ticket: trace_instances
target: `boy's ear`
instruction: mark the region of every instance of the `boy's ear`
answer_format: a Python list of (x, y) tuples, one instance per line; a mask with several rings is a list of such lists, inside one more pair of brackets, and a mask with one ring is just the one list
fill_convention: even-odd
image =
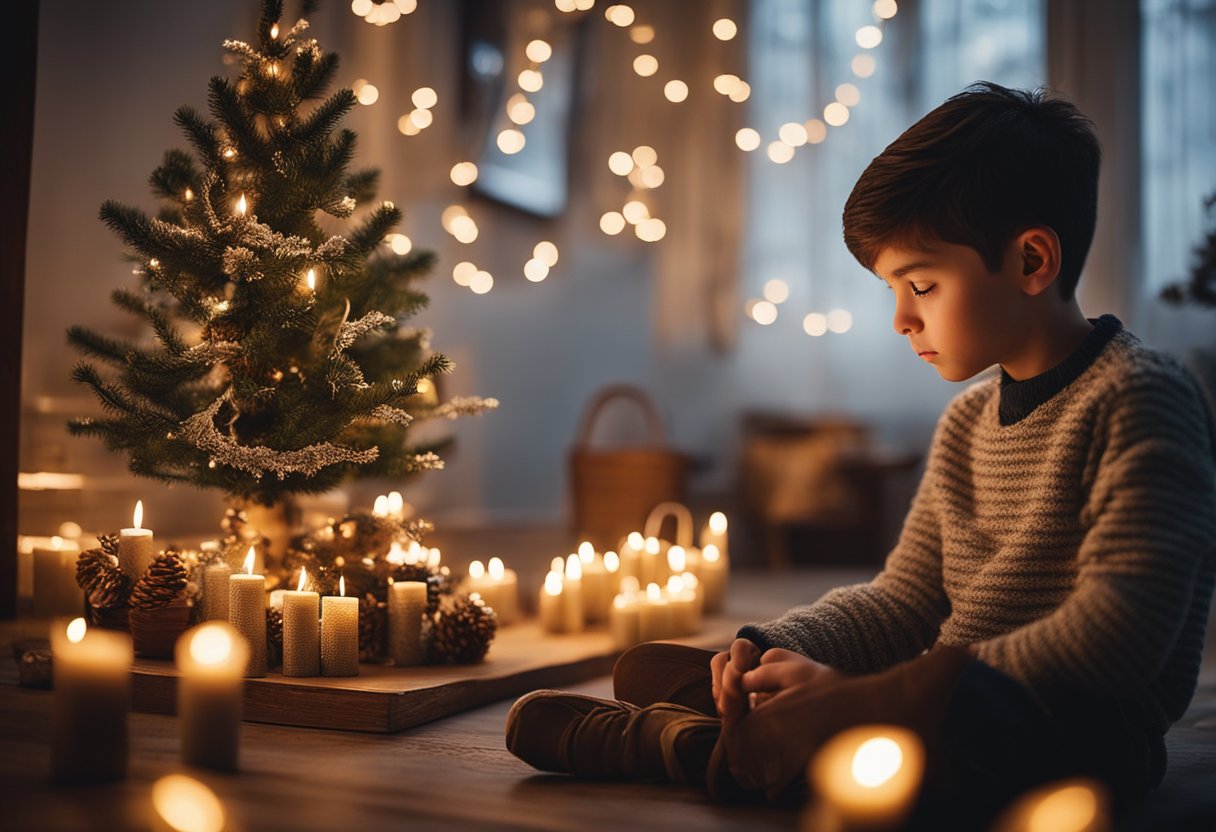
[(1038, 295), (1052, 285), (1059, 274), (1060, 266), (1060, 244), (1057, 234), (1049, 227), (1042, 226), (1029, 228), (1018, 235), (1015, 241), (1015, 248), (1020, 259), (1020, 283), (1023, 290), (1030, 295)]

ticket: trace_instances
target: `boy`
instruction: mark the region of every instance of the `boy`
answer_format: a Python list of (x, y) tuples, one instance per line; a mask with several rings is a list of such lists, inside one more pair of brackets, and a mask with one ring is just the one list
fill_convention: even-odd
[(706, 782), (716, 797), (780, 796), (798, 788), (811, 755), (829, 736), (851, 725), (880, 722), (911, 726), (926, 743), (929, 765), (921, 815), (949, 803), (957, 823), (981, 823), (1019, 792), (1037, 783), (1077, 774), (1099, 777), (1122, 799), (1156, 785), (1165, 770), (1164, 732), (1185, 711), (1195, 687), (1213, 584), (1216, 507), (1212, 421), (1205, 397), (1191, 375), (1170, 359), (1144, 346), (1111, 315), (1087, 321), (1074, 294), (1094, 230), (1100, 150), (1090, 122), (1067, 102), (982, 82), (953, 97), (915, 124), (872, 161), (844, 207), (844, 236), (851, 253), (895, 292), (894, 328), (945, 380), (963, 381), (998, 363), (1001, 375), (972, 385), (954, 399), (938, 423), (922, 482), (883, 571), (867, 584), (840, 588), (773, 621), (745, 626), (729, 650), (716, 655), (674, 645), (643, 645), (625, 654), (614, 671), (616, 702), (539, 691), (519, 700), (508, 718), (507, 747), (534, 766), (589, 776), (636, 776)]

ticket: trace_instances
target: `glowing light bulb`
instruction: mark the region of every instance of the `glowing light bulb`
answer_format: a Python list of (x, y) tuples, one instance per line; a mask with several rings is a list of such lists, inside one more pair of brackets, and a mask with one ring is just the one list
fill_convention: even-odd
[(665, 174), (662, 168), (655, 164), (640, 171), (640, 176), (643, 187), (650, 189), (659, 188), (665, 180)]
[(278, 23), (273, 23), (269, 31), (269, 35), (271, 39), (277, 39), (279, 32), (279, 27)]
[(518, 83), (520, 88), (527, 92), (538, 92), (543, 86), (543, 76), (538, 70), (526, 69), (520, 72), (518, 78)]
[(501, 558), (497, 557), (493, 557), (489, 560), (488, 569), (488, 573), (492, 580), (501, 581), (505, 576), (505, 565)]
[(715, 91), (722, 95), (729, 95), (740, 82), (740, 78), (733, 74), (726, 73), (716, 76), (713, 83)]
[(378, 88), (370, 83), (364, 83), (356, 94), (357, 99), (360, 104), (367, 106), (374, 104), (378, 100), (379, 94)]
[(418, 135), (420, 130), (411, 118), (412, 113), (400, 116), (397, 122), (397, 128), (403, 135), (410, 136)]
[(751, 317), (757, 323), (763, 326), (767, 326), (775, 322), (778, 313), (775, 305), (768, 301), (764, 300), (760, 300), (755, 302), (752, 306), (751, 311)]
[(741, 103), (747, 100), (750, 96), (750, 85), (741, 79), (728, 94), (729, 99), (733, 102), (737, 103)]
[(636, 44), (643, 45), (651, 43), (654, 39), (655, 32), (653, 26), (643, 24), (632, 27), (630, 31), (630, 39)]
[(855, 56), (851, 62), (851, 68), (854, 74), (861, 78), (868, 78), (876, 71), (876, 61), (871, 55), (862, 53)]
[(847, 310), (838, 308), (829, 311), (826, 318), (828, 328), (831, 332), (839, 334), (845, 333), (851, 328), (853, 321), (852, 315)]
[(815, 118), (807, 121), (804, 125), (806, 129), (809, 144), (818, 144), (824, 141), (827, 135), (827, 126), (822, 120)]
[(411, 123), (420, 130), (425, 129), (433, 123), (434, 115), (429, 109), (418, 108), (410, 112), (408, 118)]
[(803, 124), (796, 122), (789, 122), (782, 125), (779, 129), (778, 135), (782, 142), (792, 147), (799, 147), (805, 145), (808, 138), (806, 129)]
[(855, 107), (860, 101), (860, 91), (857, 86), (850, 83), (845, 83), (838, 86), (835, 92), (837, 101), (848, 107)]
[(507, 114), (509, 119), (514, 123), (518, 125), (525, 125), (531, 122), (535, 117), (535, 108), (526, 98), (522, 93), (516, 93), (508, 100), (507, 107)]
[(770, 160), (777, 164), (784, 164), (788, 162), (793, 158), (795, 153), (794, 148), (782, 141), (776, 141), (770, 143), (767, 148), (767, 154)]
[(402, 255), (408, 254), (412, 249), (412, 240), (407, 236), (399, 233), (391, 235), (390, 246), (392, 250), (395, 254)]
[(637, 223), (635, 229), (635, 233), (638, 238), (645, 242), (658, 242), (666, 235), (666, 224), (660, 219), (651, 217), (644, 219)]
[(829, 125), (835, 127), (843, 126), (849, 120), (849, 109), (839, 102), (832, 102), (825, 107), (823, 113), (823, 119)]
[(245, 195), (242, 192), (236, 204), (235, 211), (238, 216), (245, 216), (248, 210), (248, 202)]
[(456, 264), (453, 268), (453, 278), (456, 283), (461, 286), (466, 287), (470, 286), (473, 276), (478, 272), (477, 267), (472, 263), (467, 261), (463, 261)]
[(635, 13), (631, 6), (620, 4), (610, 6), (605, 9), (605, 18), (615, 25), (622, 28), (626, 28), (632, 25), (635, 20)]
[(895, 16), (898, 10), (898, 6), (896, 0), (877, 0), (873, 3), (872, 10), (876, 17), (885, 20), (890, 19)]
[(194, 196), (194, 194), (191, 188), (187, 187), (184, 193), (184, 200), (188, 202), (192, 200)]
[(632, 160), (639, 166), (645, 168), (656, 164), (657, 160), (657, 152), (650, 146), (643, 145), (635, 148), (632, 153)]

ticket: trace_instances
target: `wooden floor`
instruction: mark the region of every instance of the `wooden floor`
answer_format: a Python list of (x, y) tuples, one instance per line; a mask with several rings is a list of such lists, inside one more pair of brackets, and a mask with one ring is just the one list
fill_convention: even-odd
[[(717, 807), (699, 789), (641, 784), (582, 783), (559, 776), (540, 775), (505, 751), (502, 732), (510, 702), (501, 702), (394, 735), (374, 735), (246, 723), (243, 727), (241, 773), (229, 775), (190, 772), (211, 786), (229, 810), (229, 830), (275, 830), (486, 829), (589, 830), (593, 829), (682, 830), (757, 830), (798, 828), (796, 812), (766, 808)], [(48, 782), (51, 693), (16, 687), (14, 664), (0, 660), (0, 830), (118, 830), (151, 828), (150, 786), (159, 776), (180, 770), (176, 717), (142, 714), (130, 715), (131, 749), (129, 778), (119, 785), (57, 789)], [(1200, 696), (1182, 723), (1170, 734), (1171, 772), (1166, 784), (1151, 801), (1119, 825), (1128, 829), (1180, 828), (1176, 822), (1216, 809), (1216, 675), (1208, 662)], [(777, 613), (794, 604), (815, 598), (828, 587), (856, 579), (857, 573), (819, 571), (738, 580), (737, 595)], [(610, 695), (610, 682), (605, 677), (569, 689), (593, 695)], [(10, 622), (0, 627), (5, 643), (20, 632), (21, 624)]]

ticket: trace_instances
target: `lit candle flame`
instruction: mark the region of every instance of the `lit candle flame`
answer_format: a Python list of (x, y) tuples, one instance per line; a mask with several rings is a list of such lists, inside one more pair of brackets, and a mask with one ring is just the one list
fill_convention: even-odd
[(271, 39), (277, 39), (279, 32), (279, 27), (277, 23), (272, 25), (269, 35)]
[(66, 635), (69, 642), (74, 643), (78, 643), (83, 639), (87, 629), (86, 623), (84, 617), (77, 617), (68, 624), (66, 630)]
[(550, 571), (560, 574), (564, 572), (565, 566), (565, 559), (560, 556), (555, 556), (551, 562), (551, 567)]
[(389, 513), (393, 515), (402, 515), (404, 508), (404, 500), (402, 494), (397, 491), (391, 491), (387, 496), (387, 508)]
[(605, 570), (611, 574), (615, 573), (619, 570), (620, 560), (616, 552), (612, 551), (608, 551), (604, 555), (603, 559)]
[(505, 576), (505, 566), (501, 558), (494, 557), (489, 560), (488, 572), (491, 578), (496, 581), (501, 581)]
[(887, 782), (899, 772), (903, 761), (903, 753), (898, 743), (889, 737), (879, 736), (865, 741), (857, 748), (852, 761), (852, 775), (859, 784), (868, 788), (876, 788)]
[(582, 563), (580, 559), (577, 555), (572, 554), (568, 558), (566, 563), (565, 572), (566, 578), (572, 580), (577, 579), (581, 579), (582, 571)]
[(310, 292), (315, 291), (316, 281), (316, 274), (314, 269), (310, 268), (307, 273), (306, 278), (307, 286)]
[(647, 600), (652, 603), (657, 602), (661, 599), (661, 590), (658, 584), (653, 582), (648, 584), (646, 592)]
[(143, 511), (142, 500), (138, 500), (133, 514), (133, 528), (138, 529), (142, 528)]
[(635, 551), (641, 551), (644, 546), (644, 538), (640, 533), (635, 531), (630, 533), (627, 538), (628, 545)]
[(378, 495), (374, 501), (373, 512), (374, 516), (381, 517), (387, 516), (388, 512), (388, 498), (384, 495)]
[(671, 570), (676, 573), (681, 573), (685, 570), (686, 562), (686, 553), (683, 547), (677, 545), (670, 548), (667, 555), (668, 563)]
[(709, 519), (709, 530), (715, 534), (722, 534), (726, 532), (728, 527), (728, 522), (724, 513), (720, 512), (714, 512)]
[(660, 547), (660, 541), (655, 537), (649, 537), (645, 539), (645, 545), (644, 547), (647, 554), (656, 555), (658, 554)]
[(578, 548), (578, 555), (581, 561), (585, 564), (590, 564), (593, 562), (595, 553), (594, 546), (588, 541), (583, 541)]
[(485, 573), (485, 568), (481, 561), (475, 560), (469, 565), (469, 574), (470, 578), (477, 580), (481, 579)]
[(242, 193), (237, 201), (235, 211), (240, 216), (245, 216), (248, 209), (248, 204), (245, 195)]
[(231, 638), (225, 628), (218, 624), (206, 624), (199, 627), (191, 639), (189, 649), (190, 655), (195, 661), (205, 665), (217, 665), (226, 661), (232, 653), (233, 644)]
[(689, 572), (685, 572), (680, 576), (684, 588), (687, 590), (695, 590), (699, 583), (698, 579), (695, 574)]
[(344, 575), (341, 575), (339, 583), (339, 596), (345, 596), (345, 588)]
[(255, 547), (251, 545), (249, 548), (247, 555), (244, 561), (244, 570), (246, 575), (252, 575), (255, 558)]
[(563, 588), (562, 577), (560, 573), (550, 571), (547, 575), (545, 582), (545, 593), (551, 596), (556, 596), (561, 594)]
[(306, 573), (306, 569), (302, 567), (301, 569), (297, 587), (297, 591), (302, 591), (305, 589), (307, 578)]
[(713, 544), (705, 546), (702, 553), (703, 560), (712, 563), (717, 562), (720, 556), (720, 551), (717, 546)]
[(194, 195), (191, 188), (187, 187), (184, 193), (184, 197), (185, 201), (191, 201)]

